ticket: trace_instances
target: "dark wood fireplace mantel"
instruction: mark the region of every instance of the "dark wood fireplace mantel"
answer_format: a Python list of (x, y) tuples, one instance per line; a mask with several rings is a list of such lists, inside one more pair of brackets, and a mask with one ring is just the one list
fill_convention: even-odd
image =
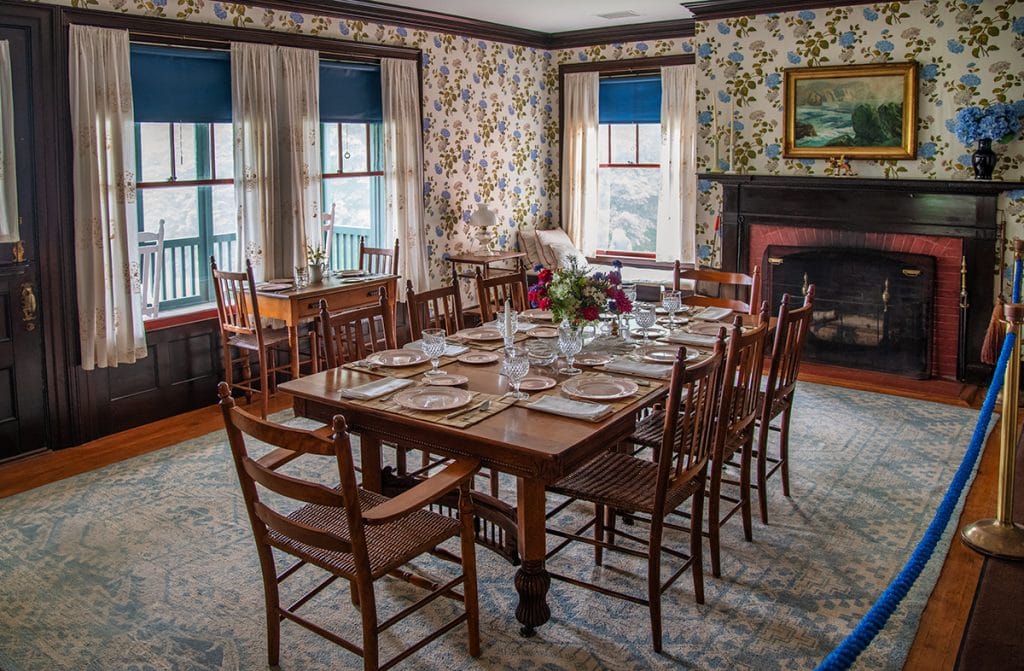
[(698, 179), (720, 182), (723, 188), (721, 262), (723, 270), (749, 272), (750, 227), (756, 225), (821, 229), (868, 234), (895, 234), (955, 238), (961, 240), (967, 271), (968, 308), (964, 311), (957, 375), (960, 379), (981, 379), (988, 369), (980, 363), (980, 350), (992, 307), (999, 194), (1024, 187), (1020, 182), (916, 180), (834, 177), (705, 174)]

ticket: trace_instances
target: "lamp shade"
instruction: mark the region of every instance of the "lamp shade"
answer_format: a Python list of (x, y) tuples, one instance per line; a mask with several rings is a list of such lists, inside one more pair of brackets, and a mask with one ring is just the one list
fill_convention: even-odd
[(487, 228), (495, 226), (498, 222), (496, 213), (490, 210), (487, 204), (481, 203), (475, 212), (470, 216), (469, 224), (474, 227), (483, 228)]

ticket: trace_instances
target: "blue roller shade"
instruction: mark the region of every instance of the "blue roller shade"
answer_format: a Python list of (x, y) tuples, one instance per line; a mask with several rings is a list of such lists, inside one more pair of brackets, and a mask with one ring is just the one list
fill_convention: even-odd
[(661, 108), (661, 81), (658, 75), (629, 77), (601, 78), (599, 84), (599, 123), (659, 123)]
[(379, 64), (349, 63), (321, 60), (320, 65), (320, 116), (322, 122), (338, 122), (361, 123), (382, 121), (382, 100)]
[(130, 48), (130, 56), (135, 122), (170, 122), (211, 123), (232, 121), (230, 53), (225, 51), (133, 44)]

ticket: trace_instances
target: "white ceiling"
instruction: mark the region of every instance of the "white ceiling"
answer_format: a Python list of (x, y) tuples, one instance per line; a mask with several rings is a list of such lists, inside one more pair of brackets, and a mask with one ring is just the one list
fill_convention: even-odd
[[(443, 13), (548, 33), (691, 18), (693, 14), (680, 5), (680, 0), (383, 0), (388, 4)], [(603, 18), (597, 15), (630, 11), (637, 15), (611, 19)]]

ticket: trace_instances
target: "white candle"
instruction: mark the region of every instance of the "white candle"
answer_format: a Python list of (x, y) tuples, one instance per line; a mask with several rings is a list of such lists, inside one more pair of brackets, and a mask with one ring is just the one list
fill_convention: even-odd
[(718, 122), (717, 95), (713, 95), (713, 123), (712, 127), (713, 131), (713, 136), (717, 142), (718, 134)]
[(507, 299), (504, 308), (504, 330), (506, 343), (511, 343), (514, 337), (513, 329), (514, 329), (513, 321), (512, 306), (511, 301)]

